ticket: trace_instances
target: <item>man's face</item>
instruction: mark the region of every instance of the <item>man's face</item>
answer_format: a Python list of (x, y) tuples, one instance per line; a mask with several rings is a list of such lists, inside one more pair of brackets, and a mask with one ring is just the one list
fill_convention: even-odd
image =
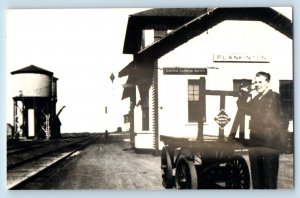
[(266, 81), (266, 77), (264, 76), (259, 76), (255, 77), (255, 89), (258, 93), (262, 93), (268, 88), (269, 82)]

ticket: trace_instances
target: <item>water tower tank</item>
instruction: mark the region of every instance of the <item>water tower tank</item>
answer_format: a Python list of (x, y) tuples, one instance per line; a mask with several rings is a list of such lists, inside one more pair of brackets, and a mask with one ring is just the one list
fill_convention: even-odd
[(33, 97), (51, 97), (52, 93), (52, 89), (53, 83), (52, 85), (53, 72), (51, 72), (33, 65), (28, 66), (22, 69), (11, 72), (14, 76), (13, 94), (14, 96)]

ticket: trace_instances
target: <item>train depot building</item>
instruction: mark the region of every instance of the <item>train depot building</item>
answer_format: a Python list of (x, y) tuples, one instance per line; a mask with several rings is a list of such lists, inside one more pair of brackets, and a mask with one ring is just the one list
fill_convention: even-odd
[(271, 8), (229, 8), (195, 9), (152, 9), (129, 16), (123, 51), (124, 54), (132, 54), (134, 59), (119, 72), (119, 77), (127, 78), (122, 98), (128, 100), (130, 108), (125, 120), (130, 125), (131, 141), (137, 151), (146, 151), (157, 152), (162, 149), (163, 144), (160, 140), (161, 135), (176, 137), (199, 138), (199, 134), (214, 136), (222, 139), (228, 137), (229, 133), (236, 128), (236, 130), (244, 133), (237, 133), (236, 137), (249, 139), (249, 116), (245, 117), (238, 127), (234, 124), (237, 108), (236, 104), (240, 83), (248, 83), (251, 87), (251, 82), (257, 72), (264, 71), (271, 74), (270, 86), (273, 91), (280, 93), (280, 97), (288, 123), (287, 131), (293, 137), (293, 25), (292, 20)]

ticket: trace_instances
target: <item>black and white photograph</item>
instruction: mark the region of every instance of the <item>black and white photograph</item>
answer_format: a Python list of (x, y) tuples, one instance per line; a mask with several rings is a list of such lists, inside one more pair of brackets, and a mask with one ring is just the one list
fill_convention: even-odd
[(294, 142), (294, 42), (293, 7), (256, 7), (142, 8), (24, 9), (8, 9), (6, 13), (6, 124), (7, 190), (156, 190), (165, 191), (176, 190), (273, 189), (290, 190), (295, 189)]

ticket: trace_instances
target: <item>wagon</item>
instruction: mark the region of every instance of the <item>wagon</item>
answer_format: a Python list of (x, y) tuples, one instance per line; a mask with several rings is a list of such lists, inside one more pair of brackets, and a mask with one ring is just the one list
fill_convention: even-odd
[[(199, 106), (198, 133), (197, 138), (193, 139), (178, 137), (160, 135), (160, 139), (164, 144), (161, 155), (162, 183), (165, 188), (190, 189), (214, 189), (218, 188), (233, 189), (250, 189), (250, 179), (248, 166), (242, 155), (247, 154), (248, 150), (246, 146), (246, 142), (244, 133), (245, 129), (245, 118), (241, 111), (237, 111), (231, 130), (230, 134), (232, 138), (228, 138), (224, 136), (224, 127), (229, 120), (225, 111), (225, 97), (230, 96), (237, 97), (238, 93), (233, 91), (213, 90), (207, 90), (205, 84), (205, 78), (200, 76), (199, 83)], [(215, 120), (220, 126), (219, 131), (217, 136), (212, 136), (204, 135), (203, 130), (203, 122), (206, 95), (213, 95), (220, 96), (220, 113), (216, 116)], [(234, 138), (237, 133), (239, 134), (239, 139)]]
[(161, 157), (162, 183), (164, 187), (168, 189), (172, 188), (181, 189), (216, 189), (220, 188), (231, 189), (250, 189), (250, 181), (249, 170), (246, 162), (242, 155), (247, 152), (247, 148), (243, 146), (243, 145), (233, 141), (221, 141), (215, 136), (203, 136), (202, 140), (165, 136), (161, 135), (160, 138), (164, 143), (165, 145), (162, 149)]

